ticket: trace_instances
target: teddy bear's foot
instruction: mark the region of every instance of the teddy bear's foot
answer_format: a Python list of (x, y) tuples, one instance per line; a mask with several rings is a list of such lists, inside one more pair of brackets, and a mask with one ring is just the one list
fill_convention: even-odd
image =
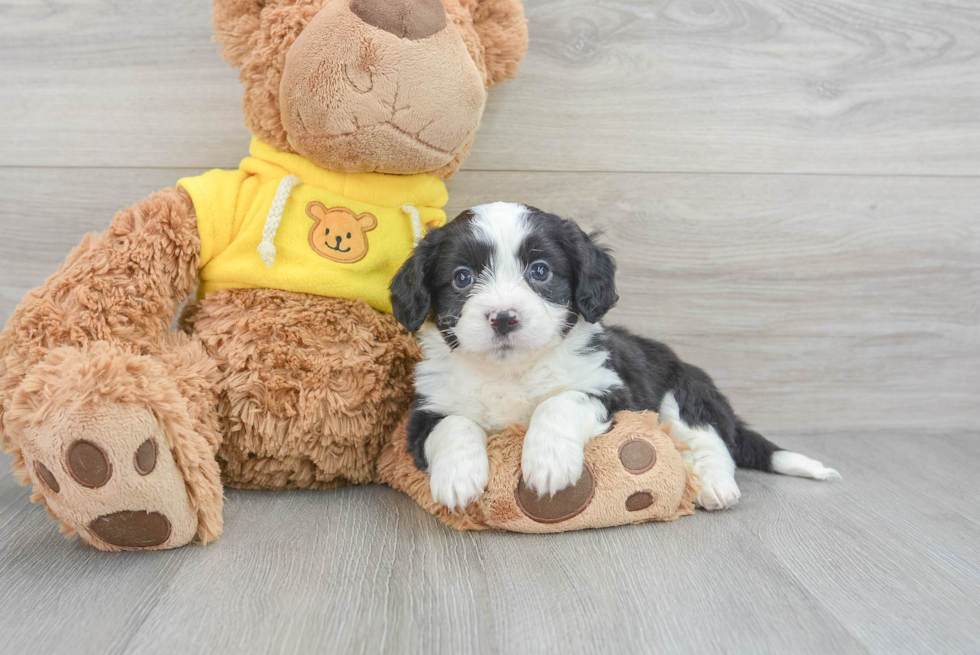
[(197, 516), (189, 501), (186, 486), (157, 421), (147, 408), (108, 402), (59, 413), (41, 425), (24, 431), (20, 444), (26, 470), (52, 513), (87, 542), (103, 550), (170, 548), (190, 543), (197, 531)]
[(378, 468), (380, 480), (408, 493), (425, 508), (456, 529), (496, 529), (520, 532), (552, 532), (675, 519), (694, 512), (694, 501), (701, 489), (694, 475), (684, 464), (679, 450), (687, 447), (670, 439), (667, 427), (659, 427), (657, 414), (621, 412), (610, 431), (593, 439), (585, 448), (585, 465), (577, 482), (553, 495), (540, 496), (526, 485), (521, 472), (522, 447), (525, 429), (515, 426), (489, 438), (487, 447), (490, 466), (490, 479), (483, 496), (468, 505), (463, 512), (451, 513), (446, 507), (435, 502), (429, 490), (428, 477), (416, 468), (408, 452), (404, 422), (395, 433), (391, 443), (381, 455)]
[[(44, 502), (51, 516), (63, 523), (62, 532), (79, 534), (84, 541), (97, 548), (108, 551), (171, 548), (215, 536), (214, 519), (201, 509), (213, 511), (215, 500), (208, 485), (195, 461), (204, 456), (211, 462), (212, 491), (217, 484), (218, 532), (220, 528), (220, 484), (213, 452), (203, 440), (189, 430), (194, 424), (188, 415), (189, 402), (180, 395), (173, 380), (160, 379), (167, 367), (157, 360), (120, 351), (106, 344), (83, 349), (58, 348), (30, 373), (14, 397), (9, 417), (16, 430), (15, 465), (25, 483), (28, 479), (35, 485), (32, 500)], [(202, 526), (202, 517), (211, 524)]]
[[(519, 469), (511, 471), (512, 464), (497, 467), (493, 472), (488, 492), (481, 503), (488, 524), (497, 528), (525, 532), (550, 532), (674, 519), (693, 512), (693, 502), (698, 490), (693, 477), (684, 465), (675, 443), (659, 424), (655, 413), (638, 414), (623, 412), (618, 414), (612, 430), (595, 438), (585, 447), (585, 466), (579, 481), (551, 496), (541, 496), (527, 487)], [(518, 476), (517, 490), (506, 493), (506, 480)], [(504, 462), (510, 459), (502, 449), (499, 457), (490, 456), (492, 462)], [(493, 449), (508, 447), (499, 438)]]

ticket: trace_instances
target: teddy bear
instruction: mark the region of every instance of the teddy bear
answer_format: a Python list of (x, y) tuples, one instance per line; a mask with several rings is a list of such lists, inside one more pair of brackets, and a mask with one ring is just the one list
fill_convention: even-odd
[[(404, 490), (455, 528), (539, 531), (672, 518), (689, 512), (695, 483), (654, 417), (625, 417), (595, 450), (584, 481), (563, 498), (533, 499), (520, 491), (519, 429), (494, 438), (496, 477), (482, 504), (452, 518), (425, 496), (424, 473), (408, 465), (403, 433), (419, 346), (392, 316), (388, 284), (426, 230), (445, 224), (446, 184), (467, 156), (481, 119), (488, 89), (515, 75), (527, 45), (526, 21), (519, 0), (214, 0), (213, 25), (225, 59), (240, 70), (245, 122), (254, 138), (238, 170), (217, 170), (187, 178), (118, 213), (104, 233), (86, 235), (55, 274), (25, 296), (0, 335), (0, 446), (13, 456), (15, 473), (67, 534), (105, 551), (160, 549), (211, 542), (221, 536), (223, 486), (246, 489), (322, 489), (379, 481)], [(623, 448), (651, 465), (631, 470)]]

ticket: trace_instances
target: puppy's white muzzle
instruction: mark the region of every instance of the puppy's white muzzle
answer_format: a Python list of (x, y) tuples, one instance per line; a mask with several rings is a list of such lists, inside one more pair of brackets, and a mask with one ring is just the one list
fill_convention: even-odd
[(533, 291), (522, 277), (506, 279), (491, 274), (490, 278), (477, 286), (466, 302), (454, 331), (461, 348), (465, 351), (500, 354), (512, 351), (523, 351), (537, 349), (549, 343), (558, 333), (567, 308), (552, 307)]

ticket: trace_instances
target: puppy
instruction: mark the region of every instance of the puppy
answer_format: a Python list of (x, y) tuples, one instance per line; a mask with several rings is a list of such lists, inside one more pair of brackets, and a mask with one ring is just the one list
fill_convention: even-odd
[(578, 481), (583, 469), (585, 443), (609, 429), (613, 415), (620, 410), (659, 412), (662, 422), (673, 424), (672, 436), (692, 446), (683, 456), (703, 484), (698, 504), (709, 510), (731, 507), (741, 496), (733, 474), (737, 466), (819, 479), (838, 477), (837, 472), (808, 457), (781, 449), (745, 425), (704, 371), (681, 361), (665, 344), (633, 335), (619, 327), (604, 327), (600, 320), (616, 304), (615, 265), (608, 251), (572, 222), (529, 206), (500, 202), (469, 209), (445, 227), (429, 232), (393, 280), (391, 288), (394, 317), (410, 331), (418, 331), (425, 359), (416, 366), (416, 390), (408, 430), (409, 449), (418, 468), (428, 471), (433, 499), (451, 509), (462, 508), (482, 494), (489, 479), (487, 436), (515, 423), (528, 426), (520, 462), (525, 483), (540, 494), (553, 494)]

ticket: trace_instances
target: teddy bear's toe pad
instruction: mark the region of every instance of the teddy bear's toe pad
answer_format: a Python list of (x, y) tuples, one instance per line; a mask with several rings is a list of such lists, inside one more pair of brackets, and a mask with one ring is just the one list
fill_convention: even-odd
[(629, 472), (637, 475), (650, 470), (656, 464), (656, 449), (648, 442), (642, 439), (633, 438), (623, 442), (618, 451), (618, 455), (624, 469)]
[(196, 535), (198, 519), (189, 499), (185, 482), (157, 421), (151, 412), (143, 407), (106, 403), (65, 412), (38, 426), (26, 428), (21, 446), (26, 468), (35, 484), (36, 500), (43, 500), (50, 511), (70, 529), (79, 533), (85, 542), (104, 550), (170, 548), (189, 543)]
[(625, 500), (625, 506), (627, 510), (633, 512), (642, 510), (647, 508), (654, 504), (655, 501), (655, 497), (653, 493), (649, 491), (640, 491), (632, 494)]

